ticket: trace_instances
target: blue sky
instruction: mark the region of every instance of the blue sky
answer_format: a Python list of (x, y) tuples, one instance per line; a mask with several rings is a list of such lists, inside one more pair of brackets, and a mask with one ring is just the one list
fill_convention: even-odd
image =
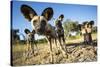
[[(24, 4), (31, 6), (37, 13), (39, 15), (41, 15), (42, 11), (46, 8), (48, 7), (52, 7), (54, 11), (53, 19), (54, 18), (59, 18), (57, 17), (61, 14), (64, 14), (65, 18), (64, 17), (64, 21), (67, 19), (72, 19), (70, 20), (79, 21), (77, 22), (81, 23), (85, 21), (87, 21), (94, 20), (95, 22), (95, 26), (97, 23), (97, 7), (92, 5), (82, 5), (68, 4), (63, 4), (51, 3), (35, 2), (21, 1), (13, 1), (13, 6), (12, 13), (13, 11), (12, 16), (12, 28), (15, 29), (19, 29), (21, 34), (22, 32), (25, 36), (24, 29), (27, 28), (31, 30), (32, 30), (32, 28), (30, 22), (24, 18), (25, 17), (21, 14), (20, 9), (21, 5)], [(54, 22), (53, 21), (55, 20), (51, 19), (48, 23), (49, 23), (54, 26)], [(40, 37), (36, 35), (36, 38), (42, 38)]]

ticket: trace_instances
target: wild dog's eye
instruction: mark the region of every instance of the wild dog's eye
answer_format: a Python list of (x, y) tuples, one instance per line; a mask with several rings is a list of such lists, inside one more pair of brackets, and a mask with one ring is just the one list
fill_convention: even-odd
[(42, 25), (46, 25), (46, 21), (44, 20), (41, 21)]
[(43, 22), (47, 22), (44, 20), (40, 21)]
[(37, 20), (34, 20), (33, 23), (34, 26), (37, 22)]
[(37, 22), (37, 20), (32, 21), (35, 22)]

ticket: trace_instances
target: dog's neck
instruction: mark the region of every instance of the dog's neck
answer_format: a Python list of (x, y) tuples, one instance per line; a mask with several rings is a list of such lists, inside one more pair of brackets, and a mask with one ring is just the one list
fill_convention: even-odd
[(54, 28), (51, 24), (48, 24), (46, 28), (46, 30), (44, 34), (44, 35), (49, 36), (55, 38), (56, 36), (56, 32)]

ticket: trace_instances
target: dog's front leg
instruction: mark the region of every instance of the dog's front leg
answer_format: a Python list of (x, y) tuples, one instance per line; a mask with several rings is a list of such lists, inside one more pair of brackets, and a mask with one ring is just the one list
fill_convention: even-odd
[(63, 34), (62, 38), (63, 44), (64, 51), (67, 52), (66, 45), (65, 39)]
[(61, 53), (60, 52), (60, 48), (58, 44), (57, 43), (57, 38), (53, 39), (55, 40), (55, 47), (57, 50), (57, 54)]
[(50, 57), (51, 57), (50, 61), (53, 65), (54, 62), (53, 55), (52, 45), (51, 41), (51, 37), (49, 37), (48, 40), (49, 40), (50, 48)]
[(61, 42), (61, 37), (58, 37), (60, 45), (61, 52), (62, 52), (64, 57), (67, 57), (66, 54), (67, 56), (66, 51), (64, 47), (65, 45), (64, 46)]
[(57, 50), (58, 48), (57, 43), (57, 39), (55, 37), (54, 39), (56, 46)]

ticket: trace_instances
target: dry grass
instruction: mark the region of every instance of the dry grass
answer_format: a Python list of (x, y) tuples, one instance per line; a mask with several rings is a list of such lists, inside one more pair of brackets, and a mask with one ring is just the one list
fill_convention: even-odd
[[(97, 59), (97, 46), (85, 45), (81, 45), (75, 46), (75, 44), (71, 45), (70, 45), (66, 47), (68, 51), (68, 58), (64, 57), (63, 56), (61, 52), (58, 54), (57, 55), (57, 50), (55, 46), (55, 44), (53, 44), (54, 59), (54, 63), (56, 64), (61, 63), (66, 63), (81, 62), (92, 61), (96, 61)], [(31, 55), (30, 57), (27, 57), (28, 59), (24, 59), (27, 58), (24, 56), (26, 49), (26, 45), (20, 45), (22, 44), (16, 45), (12, 45), (12, 56), (13, 54), (12, 58), (13, 57), (12, 61), (13, 65), (19, 65), (17, 66), (22, 65), (29, 65), (44, 64), (50, 64), (50, 54), (49, 50), (50, 52), (49, 45), (46, 43), (42, 44), (38, 44), (39, 51), (39, 53), (35, 47), (35, 55)], [(80, 39), (72, 40), (66, 40), (66, 45), (72, 43), (79, 43), (83, 41), (82, 38), (78, 38)], [(91, 35), (93, 36), (93, 40), (97, 39), (97, 38), (96, 34)]]

